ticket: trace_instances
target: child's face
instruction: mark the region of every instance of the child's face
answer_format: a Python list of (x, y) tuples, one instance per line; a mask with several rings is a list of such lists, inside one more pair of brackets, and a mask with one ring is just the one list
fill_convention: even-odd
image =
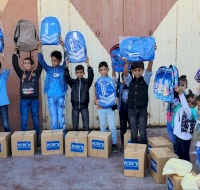
[(60, 60), (57, 58), (53, 56), (51, 58), (52, 66), (55, 67), (59, 66), (59, 64), (60, 64), (62, 60)]
[(196, 105), (197, 105), (199, 109), (200, 107), (200, 101), (196, 101)]
[(135, 78), (139, 78), (143, 75), (144, 69), (138, 68), (134, 68), (136, 69), (132, 69), (132, 74), (133, 74)]
[(108, 68), (104, 66), (99, 68), (99, 72), (101, 75), (102, 76), (107, 76), (109, 71), (109, 68)]
[(187, 85), (185, 81), (179, 81), (179, 85), (184, 92), (187, 88)]
[(30, 60), (24, 60), (23, 65), (24, 65), (24, 69), (28, 71), (32, 69), (32, 66)]
[(75, 73), (78, 79), (84, 78), (83, 77), (85, 73), (82, 69), (80, 70), (76, 70)]
[(187, 99), (188, 104), (190, 108), (192, 108), (196, 107), (196, 103), (195, 98), (190, 97), (190, 98)]

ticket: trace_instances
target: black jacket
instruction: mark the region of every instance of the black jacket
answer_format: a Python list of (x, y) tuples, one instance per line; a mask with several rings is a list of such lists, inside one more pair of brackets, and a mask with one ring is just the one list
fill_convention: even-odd
[(72, 79), (69, 73), (69, 70), (66, 66), (65, 71), (65, 79), (67, 83), (71, 88), (72, 89), (71, 94), (71, 102), (73, 107), (79, 109), (81, 109), (85, 107), (88, 107), (88, 104), (90, 100), (89, 95), (89, 89), (91, 86), (93, 81), (94, 75), (92, 67), (88, 67), (88, 77), (86, 80), (85, 78), (79, 79)]

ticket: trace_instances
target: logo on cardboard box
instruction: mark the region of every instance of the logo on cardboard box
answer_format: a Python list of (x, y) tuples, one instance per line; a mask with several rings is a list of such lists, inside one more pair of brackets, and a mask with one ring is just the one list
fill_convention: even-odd
[(168, 176), (167, 185), (168, 190), (173, 190), (173, 185), (169, 177)]
[(153, 147), (148, 144), (147, 151), (148, 155), (150, 151), (149, 149)]
[(151, 167), (156, 174), (157, 172), (157, 164), (155, 160), (151, 158)]
[(22, 151), (27, 151), (31, 150), (31, 142), (29, 141), (18, 141), (17, 144), (17, 150)]
[(127, 170), (139, 170), (139, 160), (137, 159), (124, 159), (124, 169)]
[(132, 141), (130, 140), (128, 140), (128, 143), (132, 143)]
[(102, 140), (92, 140), (92, 149), (104, 150), (104, 141)]
[(1, 143), (0, 144), (0, 152), (2, 152)]
[(46, 149), (50, 151), (51, 150), (59, 150), (60, 148), (60, 141), (47, 141), (46, 144)]
[(71, 152), (75, 152), (82, 153), (84, 152), (84, 144), (80, 143), (73, 143), (72, 141), (71, 146)]

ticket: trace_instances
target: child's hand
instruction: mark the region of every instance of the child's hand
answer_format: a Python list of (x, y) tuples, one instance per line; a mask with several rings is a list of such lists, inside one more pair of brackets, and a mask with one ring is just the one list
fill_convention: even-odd
[(66, 67), (69, 67), (69, 60), (67, 56), (65, 58), (66, 63)]
[(115, 102), (117, 105), (119, 101), (118, 96), (115, 100)]
[(89, 63), (89, 58), (87, 57), (85, 62), (88, 68), (90, 66)]
[(36, 45), (37, 45), (37, 47), (41, 48), (42, 46), (41, 40), (39, 40)]
[(14, 53), (15, 54), (17, 54), (17, 51), (18, 47), (16, 43), (14, 41), (14, 47), (13, 45)]
[(99, 100), (98, 99), (94, 101), (95, 103), (95, 105), (99, 106)]
[(64, 40), (63, 42), (61, 35), (59, 38), (60, 45), (64, 48)]
[(176, 88), (175, 86), (175, 90), (180, 96), (183, 92), (183, 89), (179, 86), (177, 86)]
[(124, 57), (119, 58), (124, 61), (125, 64), (129, 64), (128, 60)]

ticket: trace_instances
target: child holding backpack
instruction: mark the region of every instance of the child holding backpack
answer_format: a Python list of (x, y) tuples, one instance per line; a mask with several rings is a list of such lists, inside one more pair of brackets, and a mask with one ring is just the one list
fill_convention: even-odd
[(120, 150), (123, 152), (124, 150), (124, 134), (125, 134), (127, 129), (128, 115), (128, 95), (129, 89), (127, 85), (125, 84), (123, 72), (121, 76), (122, 78), (122, 82), (120, 82), (120, 80), (116, 78), (116, 75), (114, 70), (113, 68), (112, 74), (113, 78), (117, 84), (118, 94), (118, 98), (119, 100), (117, 108), (119, 110), (120, 126), (121, 141), (122, 145)]
[(176, 149), (176, 153), (179, 157), (179, 159), (183, 159), (189, 161), (190, 161), (190, 158), (189, 153), (192, 135), (193, 130), (190, 129), (194, 128), (192, 126), (196, 123), (197, 117), (196, 108), (195, 110), (196, 104), (195, 95), (189, 89), (189, 94), (186, 95), (186, 99), (184, 93), (183, 95), (184, 89), (180, 86), (176, 86), (175, 90), (178, 94), (179, 95), (180, 103), (175, 109), (173, 115), (172, 122), (172, 126), (174, 126), (174, 130), (173, 132), (176, 138), (175, 149)]
[[(113, 110), (112, 106), (108, 107), (105, 107), (99, 106), (100, 101), (98, 100), (97, 95), (96, 84), (98, 80), (97, 80), (95, 84), (94, 91), (94, 101), (96, 106), (97, 104), (98, 113), (100, 128), (101, 131), (104, 132), (106, 131), (107, 123), (108, 120), (109, 129), (112, 133), (112, 151), (114, 152), (118, 152), (118, 148), (116, 144), (117, 142), (117, 136), (116, 123), (115, 110)], [(108, 76), (109, 69), (108, 66), (107, 62), (103, 61), (104, 62), (100, 62), (98, 68), (99, 68), (99, 72), (102, 78)], [(115, 99), (115, 104), (117, 103), (117, 99)], [(105, 91), (106, 94), (106, 89), (103, 88), (105, 87), (102, 87)], [(112, 81), (113, 83), (115, 82), (113, 81)], [(116, 88), (115, 91), (116, 93)]]
[(139, 127), (140, 139), (140, 143), (143, 144), (147, 144), (147, 137), (146, 133), (147, 121), (147, 117), (148, 95), (148, 86), (150, 82), (150, 79), (152, 75), (152, 69), (153, 61), (149, 61), (144, 77), (142, 76), (144, 71), (144, 63), (142, 62), (133, 62), (131, 65), (131, 70), (133, 77), (128, 73), (128, 67), (129, 63), (126, 58), (122, 58), (125, 62), (123, 74), (124, 74), (124, 79), (126, 84), (129, 88), (128, 101), (128, 113), (129, 123), (131, 131), (131, 139), (132, 143), (138, 143), (137, 134), (138, 136), (138, 129)]
[[(1, 91), (0, 96), (0, 117), (2, 121), (3, 127), (5, 131), (6, 132), (10, 132), (10, 128), (8, 114), (8, 104), (10, 104), (10, 103), (7, 92), (7, 88), (6, 83), (7, 83), (10, 72), (10, 68), (7, 62), (4, 58), (3, 56), (0, 56), (2, 60), (2, 64), (1, 66), (1, 61), (0, 64), (0, 87)], [(4, 66), (6, 68), (2, 68), (2, 65)]]
[(77, 77), (76, 79), (72, 79), (70, 76), (68, 67), (69, 65), (68, 59), (66, 62), (65, 75), (65, 79), (67, 83), (71, 88), (72, 89), (71, 94), (72, 112), (72, 117), (73, 129), (74, 131), (78, 131), (79, 123), (79, 114), (80, 112), (82, 116), (83, 128), (84, 131), (89, 131), (89, 113), (88, 106), (90, 98), (89, 97), (89, 90), (92, 84), (94, 76), (93, 70), (89, 63), (89, 59), (87, 58), (85, 62), (87, 66), (88, 76), (87, 80), (83, 77), (85, 73), (84, 71), (84, 67), (81, 65), (77, 65), (75, 69), (75, 73)]
[[(39, 137), (40, 122), (39, 117), (39, 79), (42, 71), (42, 67), (39, 63), (36, 69), (37, 70), (33, 70), (34, 62), (31, 58), (25, 58), (23, 61), (23, 66), (24, 70), (21, 69), (19, 65), (18, 60), (17, 51), (18, 47), (15, 43), (14, 46), (14, 52), (12, 58), (12, 63), (16, 73), (18, 76), (20, 80), (20, 104), (21, 124), (21, 128), (22, 132), (27, 130), (28, 120), (28, 116), (29, 110), (31, 111), (34, 128), (35, 131), (36, 129), (37, 137), (38, 139)], [(39, 142), (38, 140), (38, 144), (39, 146)]]
[[(63, 63), (61, 66), (60, 64), (62, 61), (62, 56), (61, 52), (56, 50), (51, 53), (51, 62), (52, 66), (47, 65), (47, 64), (44, 59), (43, 55), (41, 51), (41, 45), (42, 47), (41, 40), (38, 45), (38, 60), (41, 66), (43, 67), (47, 74), (46, 73), (46, 78), (44, 84), (44, 91), (47, 95), (48, 101), (48, 106), (51, 118), (51, 124), (52, 130), (57, 129), (65, 129), (65, 100), (66, 92), (68, 88), (67, 84), (65, 81), (64, 76), (64, 72), (66, 64), (65, 58)], [(66, 57), (66, 53), (64, 47), (64, 43), (60, 37), (60, 43), (63, 48), (64, 52), (64, 58)]]

